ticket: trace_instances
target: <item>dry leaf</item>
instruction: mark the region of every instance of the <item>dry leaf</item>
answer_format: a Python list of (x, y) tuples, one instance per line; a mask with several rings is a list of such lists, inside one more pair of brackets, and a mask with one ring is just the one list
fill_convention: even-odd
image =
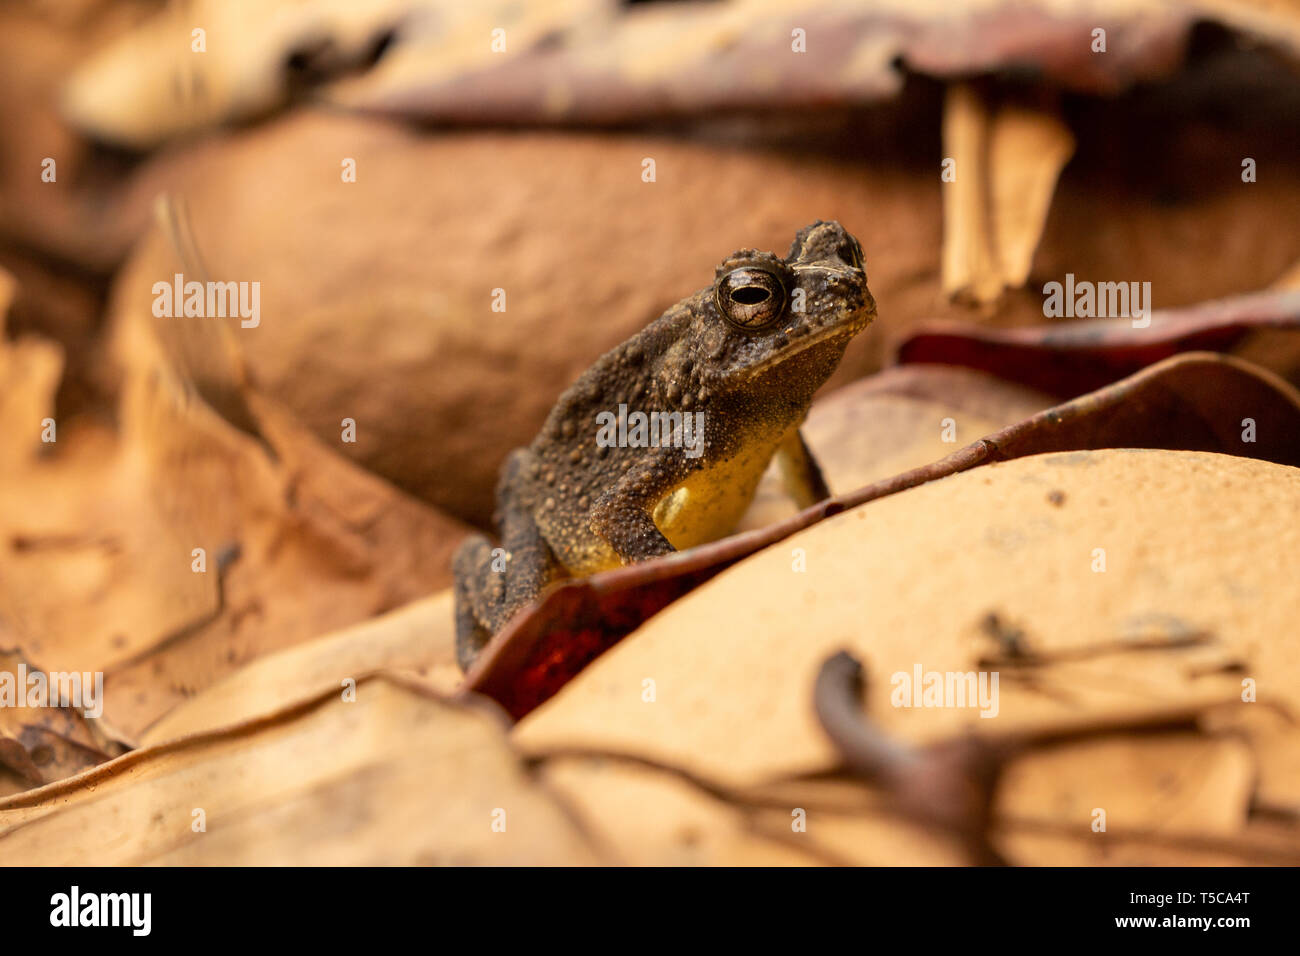
[(945, 164), (951, 161), (952, 182), (945, 182), (944, 201), (944, 239), (942, 251), (942, 290), (951, 298), (963, 298), (977, 304), (996, 301), (1004, 286), (992, 223), (989, 199), (989, 146), (992, 121), (986, 105), (970, 85), (955, 84), (948, 89), (944, 110), (942, 132)]
[(140, 737), (141, 746), (149, 746), (202, 731), (207, 731), (271, 713), (377, 671), (411, 671), (430, 681), (436, 688), (449, 693), (458, 684), (461, 676), (455, 660), (450, 591), (446, 591), (345, 629), (254, 660), (166, 713)]
[[(825, 788), (807, 783), (764, 798), (773, 805), (786, 800), (785, 806), (755, 806), (707, 792), (671, 773), (607, 757), (592, 756), (585, 758), (548, 758), (543, 762), (544, 778), (574, 806), (586, 825), (628, 865), (774, 866), (848, 863), (860, 865), (953, 865), (963, 861), (955, 842), (892, 816), (853, 806), (864, 801), (858, 793), (840, 809), (821, 809), (814, 802)], [(802, 809), (801, 830), (792, 829)]]
[(982, 370), (1006, 380), (1062, 397), (1071, 397), (1099, 387), (1177, 353), (1202, 349), (1226, 350), (1250, 333), (1268, 330), (1292, 330), (1300, 326), (1300, 292), (1283, 291), (1256, 293), (1180, 309), (1157, 310), (1149, 316), (1149, 325), (1135, 326), (1132, 319), (1086, 319), (1073, 322), (1014, 329), (995, 329), (963, 323), (922, 323), (899, 345), (898, 360), (903, 363), (938, 363)]
[[(938, 77), (1005, 71), (1031, 64), (1047, 81), (1073, 89), (1113, 93), (1138, 79), (1162, 79), (1179, 66), (1194, 13), (1191, 7), (1130, 0), (1034, 3), (968, 0), (956, 14), (947, 4), (914, 0), (827, 3), (816, 0), (730, 0), (726, 2), (635, 6), (556, 21), (550, 43), (539, 43), (527, 17), (519, 24), (522, 42), (495, 56), (487, 44), (468, 48), (461, 32), (419, 31), (365, 76), (333, 85), (322, 94), (330, 102), (426, 120), (477, 123), (609, 123), (742, 109), (805, 110), (892, 97), (903, 89), (905, 69)], [(1090, 32), (1101, 18), (1109, 31), (1106, 57), (1091, 55)], [(792, 24), (802, 30), (804, 57), (799, 52)]]
[[(1010, 818), (1002, 843), (1013, 860), (1023, 865), (1217, 865), (1241, 863), (1235, 854), (1204, 851), (1195, 860), (1177, 846), (1216, 837), (1230, 846), (1246, 826), (1257, 764), (1248, 747), (1239, 741), (1174, 735), (1166, 737), (1109, 738), (1084, 743), (1021, 760), (1009, 769), (1001, 784), (999, 814)], [(1095, 832), (1096, 810), (1104, 810), (1105, 831)], [(1063, 835), (1049, 838), (1044, 832), (1054, 829)], [(1061, 838), (1072, 831), (1073, 840)]]
[(944, 157), (944, 231), (942, 287), (946, 295), (984, 305), (998, 300), (1005, 288), (1023, 286), (1030, 273), (1059, 176), (1075, 150), (1073, 134), (1054, 111), (1015, 104), (989, 104), (979, 89), (972, 84), (955, 84), (948, 89), (943, 121)]
[[(136, 751), (73, 778), (0, 801), (0, 859), (13, 865), (268, 865), (589, 864), (600, 858), (565, 809), (541, 786), (530, 779), (506, 744), (500, 715), (488, 707), (450, 703), (421, 688), (374, 677), (358, 684), (355, 702), (345, 702), (336, 692), (234, 727)], [(505, 821), (504, 832), (493, 830), (494, 819)]]
[(236, 429), (188, 392), (142, 339), (124, 376), (119, 429), (57, 422), (57, 442), (43, 444), (58, 370), (57, 353), (44, 344), (0, 348), (13, 465), (0, 472), (0, 526), (8, 549), (0, 593), (1, 646), (15, 647), (48, 670), (106, 672), (106, 713), (131, 736), (172, 707), (252, 657), (297, 643), (411, 601), (449, 584), (449, 557), (465, 529), (350, 464), (307, 433), (278, 407), (253, 393), (248, 396), (258, 435)]
[[(7, 246), (26, 252), (43, 252), (57, 259), (70, 249), (93, 256), (95, 243), (85, 235), (102, 219), (105, 196), (121, 185), (130, 163), (124, 158), (95, 150), (59, 114), (56, 105), (62, 84), (92, 50), (131, 29), (154, 6), (153, 0), (89, 0), (78, 9), (56, 2), (17, 2), (0, 5), (0, 170), (0, 232)], [(70, 286), (76, 277), (63, 274), (58, 277)], [(18, 250), (6, 248), (6, 256)]]
[(121, 754), (126, 748), (119, 735), (95, 714), (103, 705), (101, 674), (97, 685), (95, 674), (52, 674), (24, 659), (20, 653), (0, 647), (0, 796), (58, 780)]

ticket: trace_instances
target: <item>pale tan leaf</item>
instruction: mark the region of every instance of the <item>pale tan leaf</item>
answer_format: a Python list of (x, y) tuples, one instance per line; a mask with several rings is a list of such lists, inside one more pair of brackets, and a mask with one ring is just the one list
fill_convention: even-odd
[[(565, 810), (524, 772), (507, 746), (500, 715), (491, 708), (450, 703), (422, 689), (381, 677), (360, 683), (354, 704), (332, 694), (239, 726), (133, 752), (69, 780), (0, 801), (0, 859), (11, 864), (76, 865), (278, 865), (573, 864), (597, 862), (599, 857)], [(504, 832), (492, 828), (503, 810)], [(198, 831), (199, 809), (206, 829)]]
[[(1216, 454), (1156, 451), (1112, 450), (1025, 458), (967, 472), (881, 499), (822, 522), (726, 571), (652, 618), (520, 723), (515, 735), (525, 747), (582, 746), (634, 751), (728, 781), (757, 782), (783, 773), (824, 768), (835, 754), (813, 716), (810, 694), (821, 661), (839, 648), (849, 648), (868, 666), (868, 710), (886, 731), (912, 741), (932, 740), (968, 729), (987, 733), (1236, 698), (1242, 675), (1221, 666), (1234, 660), (1276, 689), (1272, 701), (1281, 706), (1300, 705), (1297, 657), (1288, 640), (1300, 595), (1286, 583), (1296, 579), (1300, 528), (1269, 517), (1300, 504), (1300, 474), (1288, 467)], [(979, 707), (909, 708), (891, 706), (891, 676), (917, 668), (943, 673), (996, 668), (1001, 676), (996, 718), (981, 720)], [(1000, 636), (1013, 629), (1041, 661), (1036, 667), (1010, 664)], [(655, 680), (658, 701), (647, 706), (640, 695), (645, 679)], [(1106, 571), (1092, 571), (1096, 547), (1106, 550)]]
[(142, 745), (150, 746), (197, 732), (214, 729), (258, 717), (315, 696), (330, 688), (341, 688), (344, 680), (356, 681), (377, 670), (409, 670), (423, 676), (444, 692), (452, 691), (462, 676), (455, 662), (451, 591), (444, 591), (433, 597), (423, 599), (384, 615), (258, 659), (228, 675), (194, 697), (186, 700), (149, 727), (139, 740)]

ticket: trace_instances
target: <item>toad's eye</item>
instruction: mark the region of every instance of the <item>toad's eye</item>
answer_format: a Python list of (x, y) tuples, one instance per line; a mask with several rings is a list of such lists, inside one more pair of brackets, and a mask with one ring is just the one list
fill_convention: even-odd
[(717, 283), (715, 296), (717, 305), (724, 318), (732, 325), (744, 331), (758, 331), (778, 320), (784, 308), (786, 293), (781, 280), (771, 272), (755, 267), (740, 267), (726, 274)]

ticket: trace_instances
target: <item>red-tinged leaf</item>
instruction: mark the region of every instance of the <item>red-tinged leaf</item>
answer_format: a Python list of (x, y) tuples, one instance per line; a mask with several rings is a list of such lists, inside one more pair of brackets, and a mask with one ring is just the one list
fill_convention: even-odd
[[(801, 0), (781, 5), (724, 3), (655, 4), (596, 18), (579, 7), (567, 23), (562, 15), (545, 25), (534, 16), (506, 28), (523, 39), (508, 51), (466, 51), (460, 32), (410, 31), (375, 69), (322, 90), (328, 102), (410, 118), (460, 123), (537, 123), (602, 124), (741, 109), (823, 109), (831, 105), (891, 99), (904, 87), (904, 69), (940, 77), (1029, 69), (1068, 89), (1113, 94), (1137, 81), (1165, 79), (1181, 66), (1192, 21), (1191, 11), (1173, 8), (1113, 12), (1106, 20), (1108, 47), (1105, 57), (1091, 53), (1096, 14), (1084, 4), (1058, 6), (1019, 0), (984, 5), (959, 17), (938, 3), (828, 5), (817, 0)], [(790, 56), (793, 24), (818, 40), (814, 70), (802, 56)], [(500, 22), (487, 18), (483, 32)]]
[(1227, 350), (1250, 332), (1264, 328), (1300, 328), (1300, 291), (1280, 291), (1249, 294), (1188, 307), (1153, 312), (1149, 326), (1135, 329), (1132, 319), (1089, 319), (1050, 325), (1008, 329), (952, 322), (922, 324), (899, 345), (899, 363), (936, 363), (974, 368), (1062, 397), (1081, 395), (1176, 354), (1195, 350)]

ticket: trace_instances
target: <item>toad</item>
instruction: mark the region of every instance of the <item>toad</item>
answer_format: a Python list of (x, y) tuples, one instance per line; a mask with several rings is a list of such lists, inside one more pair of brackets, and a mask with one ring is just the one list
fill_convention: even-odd
[(786, 490), (801, 508), (830, 496), (826, 483), (800, 432), (814, 394), (836, 368), (850, 340), (876, 317), (859, 242), (836, 222), (817, 222), (798, 232), (787, 256), (743, 248), (719, 264), (714, 283), (677, 303), (627, 341), (602, 356), (561, 395), (531, 445), (513, 451), (503, 463), (496, 492), (500, 548), (480, 534), (466, 539), (454, 557), (457, 659), (467, 670), (490, 637), (553, 582), (668, 554), (728, 535), (750, 504), (762, 474), (776, 457)]

